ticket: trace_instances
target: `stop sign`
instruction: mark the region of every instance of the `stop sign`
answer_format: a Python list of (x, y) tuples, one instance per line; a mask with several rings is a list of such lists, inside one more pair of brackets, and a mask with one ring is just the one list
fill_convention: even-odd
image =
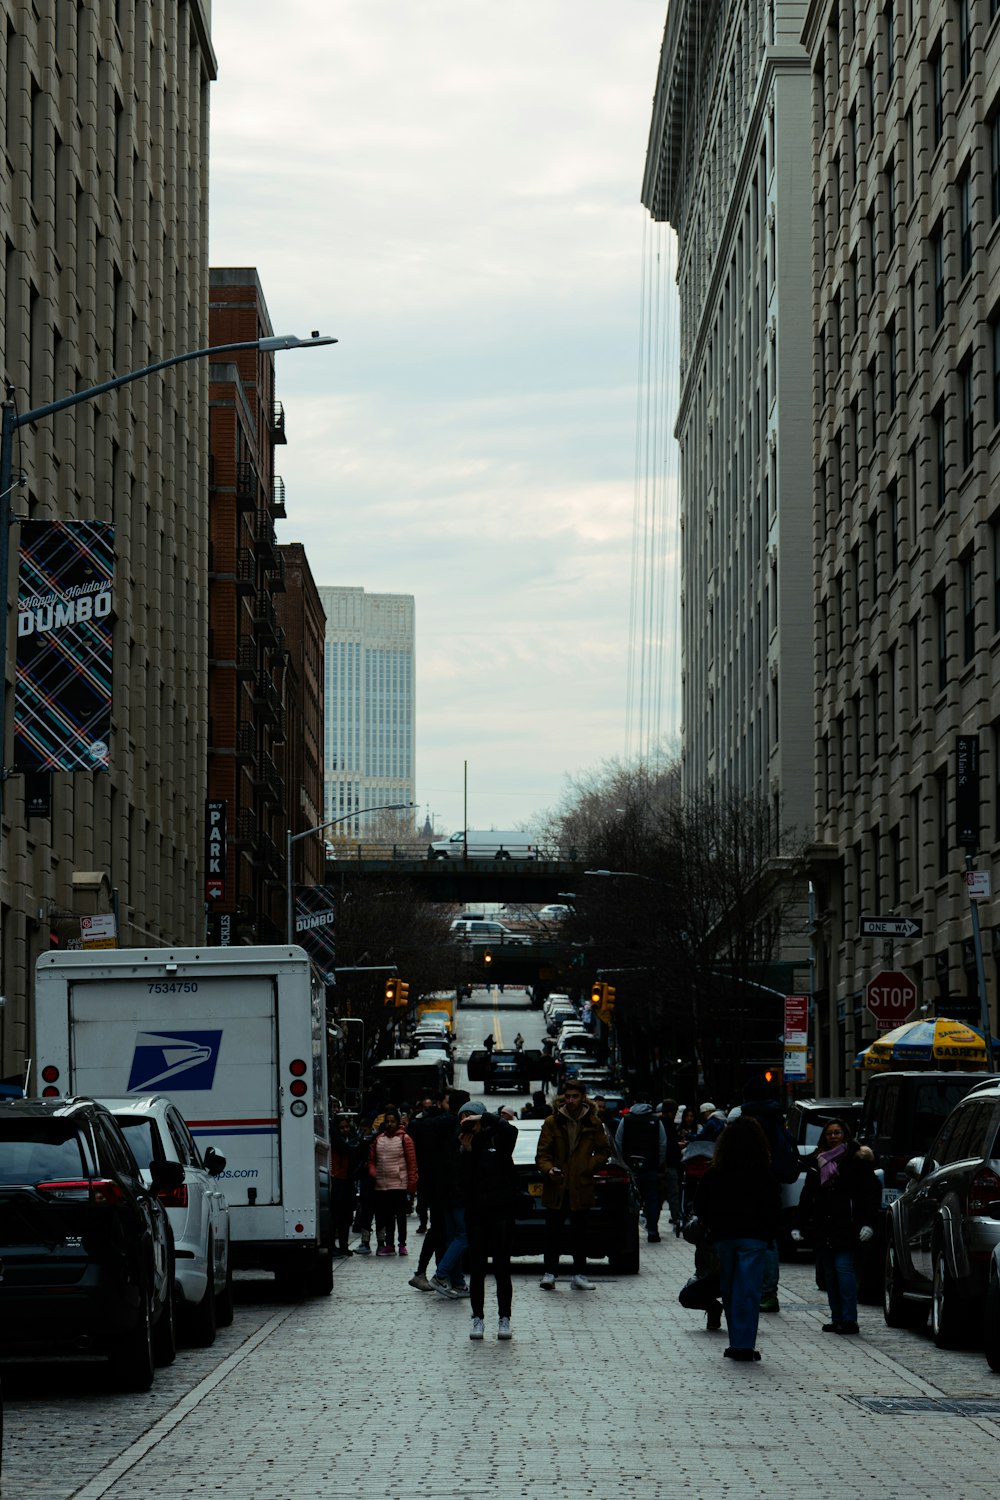
[(916, 1007), (917, 993), (915, 983), (902, 971), (882, 970), (871, 979), (866, 988), (866, 1004), (881, 1030), (888, 1030), (905, 1021)]

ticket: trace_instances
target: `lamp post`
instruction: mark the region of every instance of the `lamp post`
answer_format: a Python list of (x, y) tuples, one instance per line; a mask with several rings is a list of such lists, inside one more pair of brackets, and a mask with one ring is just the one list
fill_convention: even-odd
[[(335, 343), (338, 339), (313, 333), (307, 339), (292, 335), (273, 336), (206, 347), (172, 356), (22, 413), (16, 411), (13, 385), (7, 384), (0, 428), (0, 627), (3, 631), (4, 655), (6, 660), (9, 553), (10, 549), (11, 493), (13, 486), (13, 456), (14, 434), (20, 429), (75, 406), (177, 365), (219, 354), (255, 349), (264, 352), (313, 347)], [(0, 763), (3, 759), (3, 731), (6, 703), (6, 675), (4, 671), (0, 695)], [(0, 764), (0, 784), (6, 773), (4, 767)]]
[(287, 830), (286, 846), (286, 938), (290, 945), (294, 940), (292, 848), (295, 843), (344, 821), (372, 812), (394, 810), (408, 810), (417, 804), (411, 803), (402, 804), (385, 804), (358, 809), (295, 834), (291, 830)]

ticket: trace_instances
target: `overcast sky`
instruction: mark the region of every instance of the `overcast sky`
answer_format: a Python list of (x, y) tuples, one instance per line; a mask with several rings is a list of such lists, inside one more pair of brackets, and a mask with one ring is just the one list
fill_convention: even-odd
[(469, 761), (469, 826), (517, 826), (560, 801), (567, 778), (624, 751), (643, 216), (639, 199), (666, 0), (511, 0), (499, 7), (449, 0), (282, 0), (214, 0), (211, 20), (220, 76), (212, 89), (211, 263), (257, 266), (276, 333), (321, 330), (341, 339), (335, 348), (276, 356), (289, 443), (277, 452), (289, 509), (278, 540), (304, 542), (317, 583), (415, 595), (417, 628), (417, 797), (445, 830), (462, 826), (463, 761)]

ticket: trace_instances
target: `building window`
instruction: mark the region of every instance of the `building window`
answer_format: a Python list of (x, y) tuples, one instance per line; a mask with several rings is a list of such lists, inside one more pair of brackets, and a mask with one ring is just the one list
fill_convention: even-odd
[(855, 103), (851, 107), (848, 117), (848, 131), (850, 174), (850, 186), (852, 190), (856, 186), (858, 174), (858, 147), (857, 108)]
[(958, 179), (958, 194), (960, 241), (960, 274), (963, 281), (972, 267), (972, 215), (971, 168), (967, 164)]
[(934, 480), (936, 505), (939, 510), (944, 507), (946, 499), (946, 453), (944, 408), (941, 404), (931, 414), (931, 433), (933, 445)]
[(949, 872), (948, 788), (947, 774), (943, 770), (938, 772), (935, 778), (936, 784), (938, 862), (938, 878), (946, 876)]
[(937, 689), (941, 692), (948, 684), (947, 621), (946, 592), (943, 584), (933, 593), (932, 600), (933, 622), (937, 671)]
[(976, 619), (974, 565), (974, 555), (970, 552), (961, 559), (961, 569), (964, 659), (967, 666), (973, 659), (976, 649)]
[(944, 319), (945, 302), (944, 255), (943, 227), (940, 223), (930, 234), (931, 270), (933, 290), (934, 328), (940, 327)]
[(887, 367), (889, 394), (889, 418), (891, 422), (896, 409), (898, 394), (897, 344), (895, 320), (888, 324), (886, 339), (887, 347)]
[(887, 494), (887, 506), (889, 522), (889, 538), (890, 566), (893, 577), (897, 573), (900, 559), (899, 508), (898, 489), (896, 483), (892, 482), (889, 486)]
[(944, 112), (944, 94), (943, 55), (939, 41), (936, 48), (930, 59), (930, 76), (932, 123), (932, 141), (936, 148), (943, 136)]
[(995, 518), (991, 525), (992, 579), (993, 607), (993, 626), (994, 632), (1000, 632), (1000, 518)]
[(998, 313), (991, 323), (992, 369), (992, 418), (994, 427), (1000, 422), (1000, 313)]
[(974, 455), (974, 408), (973, 399), (974, 387), (971, 357), (963, 366), (959, 373), (961, 397), (962, 423), (962, 450), (963, 470), (972, 463)]
[(964, 86), (969, 77), (971, 69), (971, 27), (970, 0), (958, 0), (959, 62), (959, 70), (960, 86)]
[(886, 57), (886, 79), (889, 86), (893, 84), (895, 69), (895, 36), (893, 7), (892, 0), (888, 4), (884, 13)]
[(869, 296), (874, 296), (877, 276), (877, 239), (875, 202), (873, 202), (868, 211), (867, 218), (869, 265), (870, 284), (869, 291)]
[(896, 191), (896, 178), (894, 162), (890, 161), (885, 173), (885, 193), (887, 222), (888, 246), (890, 251), (894, 248), (896, 240), (897, 216)]
[(989, 124), (990, 174), (990, 193), (991, 223), (995, 223), (1000, 216), (1000, 108), (994, 112)]

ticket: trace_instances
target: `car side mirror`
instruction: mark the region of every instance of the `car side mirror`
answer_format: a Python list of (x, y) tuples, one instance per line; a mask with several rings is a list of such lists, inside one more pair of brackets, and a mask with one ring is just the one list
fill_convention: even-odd
[(214, 1147), (208, 1146), (203, 1153), (203, 1162), (208, 1173), (213, 1176), (220, 1176), (226, 1166), (226, 1158), (219, 1153)]
[(906, 1164), (904, 1171), (906, 1177), (913, 1181), (919, 1179), (923, 1174), (925, 1162), (925, 1158), (920, 1155), (909, 1160)]
[(160, 1160), (154, 1160), (151, 1164), (151, 1177), (153, 1192), (158, 1195), (165, 1192), (173, 1191), (181, 1187), (184, 1182), (184, 1166), (180, 1162)]

